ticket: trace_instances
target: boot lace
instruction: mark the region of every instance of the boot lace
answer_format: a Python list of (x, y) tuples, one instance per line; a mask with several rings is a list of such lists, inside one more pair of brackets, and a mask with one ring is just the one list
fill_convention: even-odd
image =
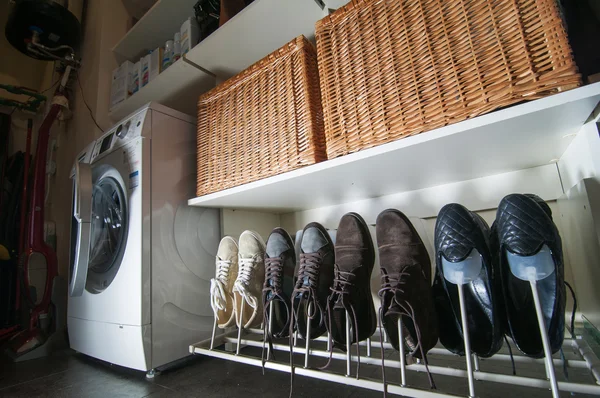
[(239, 266), (238, 275), (236, 280), (234, 283), (233, 291), (238, 292), (242, 297), (252, 308), (256, 309), (258, 305), (258, 302), (256, 297), (252, 295), (249, 289), (249, 285), (251, 281), (257, 263), (255, 258), (239, 258), (238, 262)]
[[(262, 361), (263, 373), (264, 375), (264, 366), (265, 362), (264, 353), (267, 341), (269, 345), (269, 351), (273, 359), (275, 358), (272, 342), (273, 340), (273, 335), (269, 327), (269, 309), (275, 299), (284, 303), (286, 309), (285, 313), (289, 315), (289, 307), (286, 300), (282, 295), (283, 267), (283, 258), (279, 257), (265, 258), (265, 284), (263, 290), (263, 301), (264, 305), (263, 318), (263, 332), (264, 330), (263, 340)], [(284, 331), (290, 321), (289, 316), (284, 329)]]
[[(413, 323), (417, 337), (417, 344), (414, 351), (420, 350), (425, 366), (431, 388), (435, 389), (436, 387), (429, 369), (426, 355), (423, 348), (420, 330), (416, 321), (416, 316), (412, 305), (406, 299), (400, 299), (398, 294), (404, 295), (403, 287), (406, 283), (405, 278), (409, 276), (409, 272), (404, 272), (389, 274), (382, 268), (383, 275), (381, 277), (381, 289), (377, 292), (382, 304), (379, 309), (379, 326), (381, 350), (384, 350), (383, 342), (382, 321), (384, 313), (384, 297), (387, 293), (391, 293), (393, 297), (385, 311), (389, 311), (395, 303), (401, 310), (398, 316), (406, 316), (413, 320)], [(382, 378), (384, 386), (384, 393), (387, 392), (385, 372), (384, 355), (381, 358), (382, 374)], [(399, 341), (399, 344), (404, 344), (404, 341)]]
[(229, 269), (231, 264), (231, 260), (224, 260), (216, 259), (217, 269), (216, 277), (211, 279), (210, 284), (211, 306), (217, 319), (219, 320), (218, 311), (226, 309), (227, 295), (225, 291), (225, 285), (227, 284), (229, 277)]
[[(292, 295), (292, 302), (297, 295), (302, 295), (307, 301), (308, 322), (310, 322), (316, 317), (317, 313), (320, 315), (320, 323), (324, 322), (323, 316), (324, 312), (322, 307), (318, 300), (316, 289), (317, 288), (320, 266), (323, 260), (322, 256), (318, 253), (300, 253), (300, 265), (298, 271), (297, 280)], [(299, 307), (295, 310), (292, 308), (290, 312), (291, 314), (289, 328), (290, 363), (291, 373), (291, 379), (290, 398), (292, 393), (294, 373), (293, 354), (293, 333), (299, 311)], [(310, 340), (310, 335), (305, 337)]]
[[(334, 301), (336, 301), (336, 297), (341, 302), (346, 314), (351, 315), (353, 326), (353, 330), (355, 334), (357, 362), (357, 379), (359, 378), (360, 362), (360, 350), (358, 342), (359, 338), (358, 331), (358, 326), (356, 312), (353, 305), (347, 299), (355, 286), (354, 281), (356, 277), (354, 273), (340, 270), (337, 264), (334, 269), (334, 276), (333, 285), (330, 289), (332, 292), (328, 298), (327, 303), (327, 330), (330, 331), (332, 326), (331, 314), (333, 310)], [(325, 366), (322, 367), (321, 370), (328, 368), (330, 365), (332, 360), (333, 346), (331, 333), (328, 333), (328, 337), (330, 350), (330, 355), (328, 361)], [(352, 342), (346, 341), (346, 349), (348, 349)]]

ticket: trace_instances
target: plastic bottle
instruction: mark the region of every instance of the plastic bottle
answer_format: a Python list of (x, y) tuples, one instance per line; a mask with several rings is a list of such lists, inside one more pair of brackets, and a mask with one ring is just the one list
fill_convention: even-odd
[(162, 69), (163, 71), (167, 69), (173, 62), (174, 48), (174, 44), (173, 40), (168, 40), (165, 44), (162, 63)]
[(174, 49), (173, 62), (175, 62), (179, 59), (181, 58), (181, 37), (180, 32), (176, 32), (174, 36)]

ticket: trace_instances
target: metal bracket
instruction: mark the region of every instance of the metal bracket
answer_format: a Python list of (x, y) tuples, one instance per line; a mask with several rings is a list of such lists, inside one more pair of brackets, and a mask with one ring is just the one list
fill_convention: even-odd
[(325, 9), (326, 5), (323, 0), (314, 0), (317, 4), (322, 10)]

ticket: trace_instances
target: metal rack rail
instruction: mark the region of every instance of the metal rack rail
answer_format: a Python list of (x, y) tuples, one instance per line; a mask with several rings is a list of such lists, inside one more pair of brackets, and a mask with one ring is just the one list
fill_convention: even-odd
[[(377, 330), (370, 340), (359, 342), (361, 371), (359, 377), (355, 376), (358, 359), (355, 344), (346, 352), (336, 350), (331, 354), (332, 364), (328, 370), (320, 370), (310, 366), (320, 358), (319, 365), (323, 365), (330, 355), (327, 345), (327, 335), (307, 342), (294, 336), (294, 374), (377, 391), (385, 391), (380, 372), (373, 371), (377, 367), (381, 370), (383, 353), (387, 379), (387, 393), (410, 397), (437, 397), (486, 396), (495, 386), (503, 385), (507, 388), (521, 387), (531, 389), (531, 396), (549, 396), (552, 386), (546, 367), (546, 358), (534, 359), (515, 352), (512, 358), (518, 371), (516, 376), (512, 374), (511, 358), (504, 347), (498, 354), (486, 359), (472, 355), (472, 391), (468, 387), (469, 371), (464, 357), (456, 356), (439, 345), (428, 352), (429, 371), (437, 382), (439, 377), (454, 379), (433, 391), (424, 377), (426, 370), (424, 364), (417, 360), (399, 355), (386, 340), (380, 342), (379, 334)], [(556, 385), (559, 393), (570, 393), (592, 395), (600, 395), (600, 362), (584, 338), (579, 337), (575, 339), (565, 339), (563, 345), (564, 359), (557, 354), (552, 358), (553, 369), (556, 374)], [(231, 329), (210, 339), (191, 345), (189, 352), (262, 367), (263, 329)], [(273, 342), (274, 358), (264, 362), (264, 368), (290, 373), (289, 355), (290, 351), (288, 339), (280, 339)], [(226, 351), (225, 346), (234, 347), (232, 351)], [(465, 381), (456, 383), (457, 378)], [(265, 347), (265, 359), (268, 352)]]

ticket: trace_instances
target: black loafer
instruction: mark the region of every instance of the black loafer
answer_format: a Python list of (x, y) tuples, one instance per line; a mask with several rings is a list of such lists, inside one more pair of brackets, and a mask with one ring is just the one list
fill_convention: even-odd
[(511, 194), (505, 197), (498, 207), (496, 221), (493, 227), (495, 234), (492, 241), (501, 278), (506, 315), (506, 331), (513, 339), (516, 345), (524, 354), (539, 358), (544, 356), (542, 341), (539, 329), (530, 283), (515, 276), (510, 269), (507, 256), (511, 253), (520, 256), (534, 256), (545, 246), (549, 247), (554, 265), (554, 272), (542, 280), (536, 282), (552, 352), (560, 350), (564, 337), (564, 319), (565, 301), (564, 268), (561, 238), (551, 216), (551, 210), (542, 199), (534, 195)]
[(458, 204), (448, 204), (442, 208), (438, 216), (435, 229), (436, 271), (433, 288), (440, 329), (440, 341), (449, 351), (464, 356), (464, 342), (457, 285), (445, 279), (442, 262), (443, 258), (450, 263), (462, 262), (475, 250), (481, 255), (482, 267), (477, 278), (464, 285), (464, 296), (468, 322), (471, 350), (481, 357), (489, 357), (496, 353), (502, 346), (503, 331), (500, 313), (502, 306), (498, 301), (500, 295), (495, 281), (489, 243), (489, 227), (481, 217)]

